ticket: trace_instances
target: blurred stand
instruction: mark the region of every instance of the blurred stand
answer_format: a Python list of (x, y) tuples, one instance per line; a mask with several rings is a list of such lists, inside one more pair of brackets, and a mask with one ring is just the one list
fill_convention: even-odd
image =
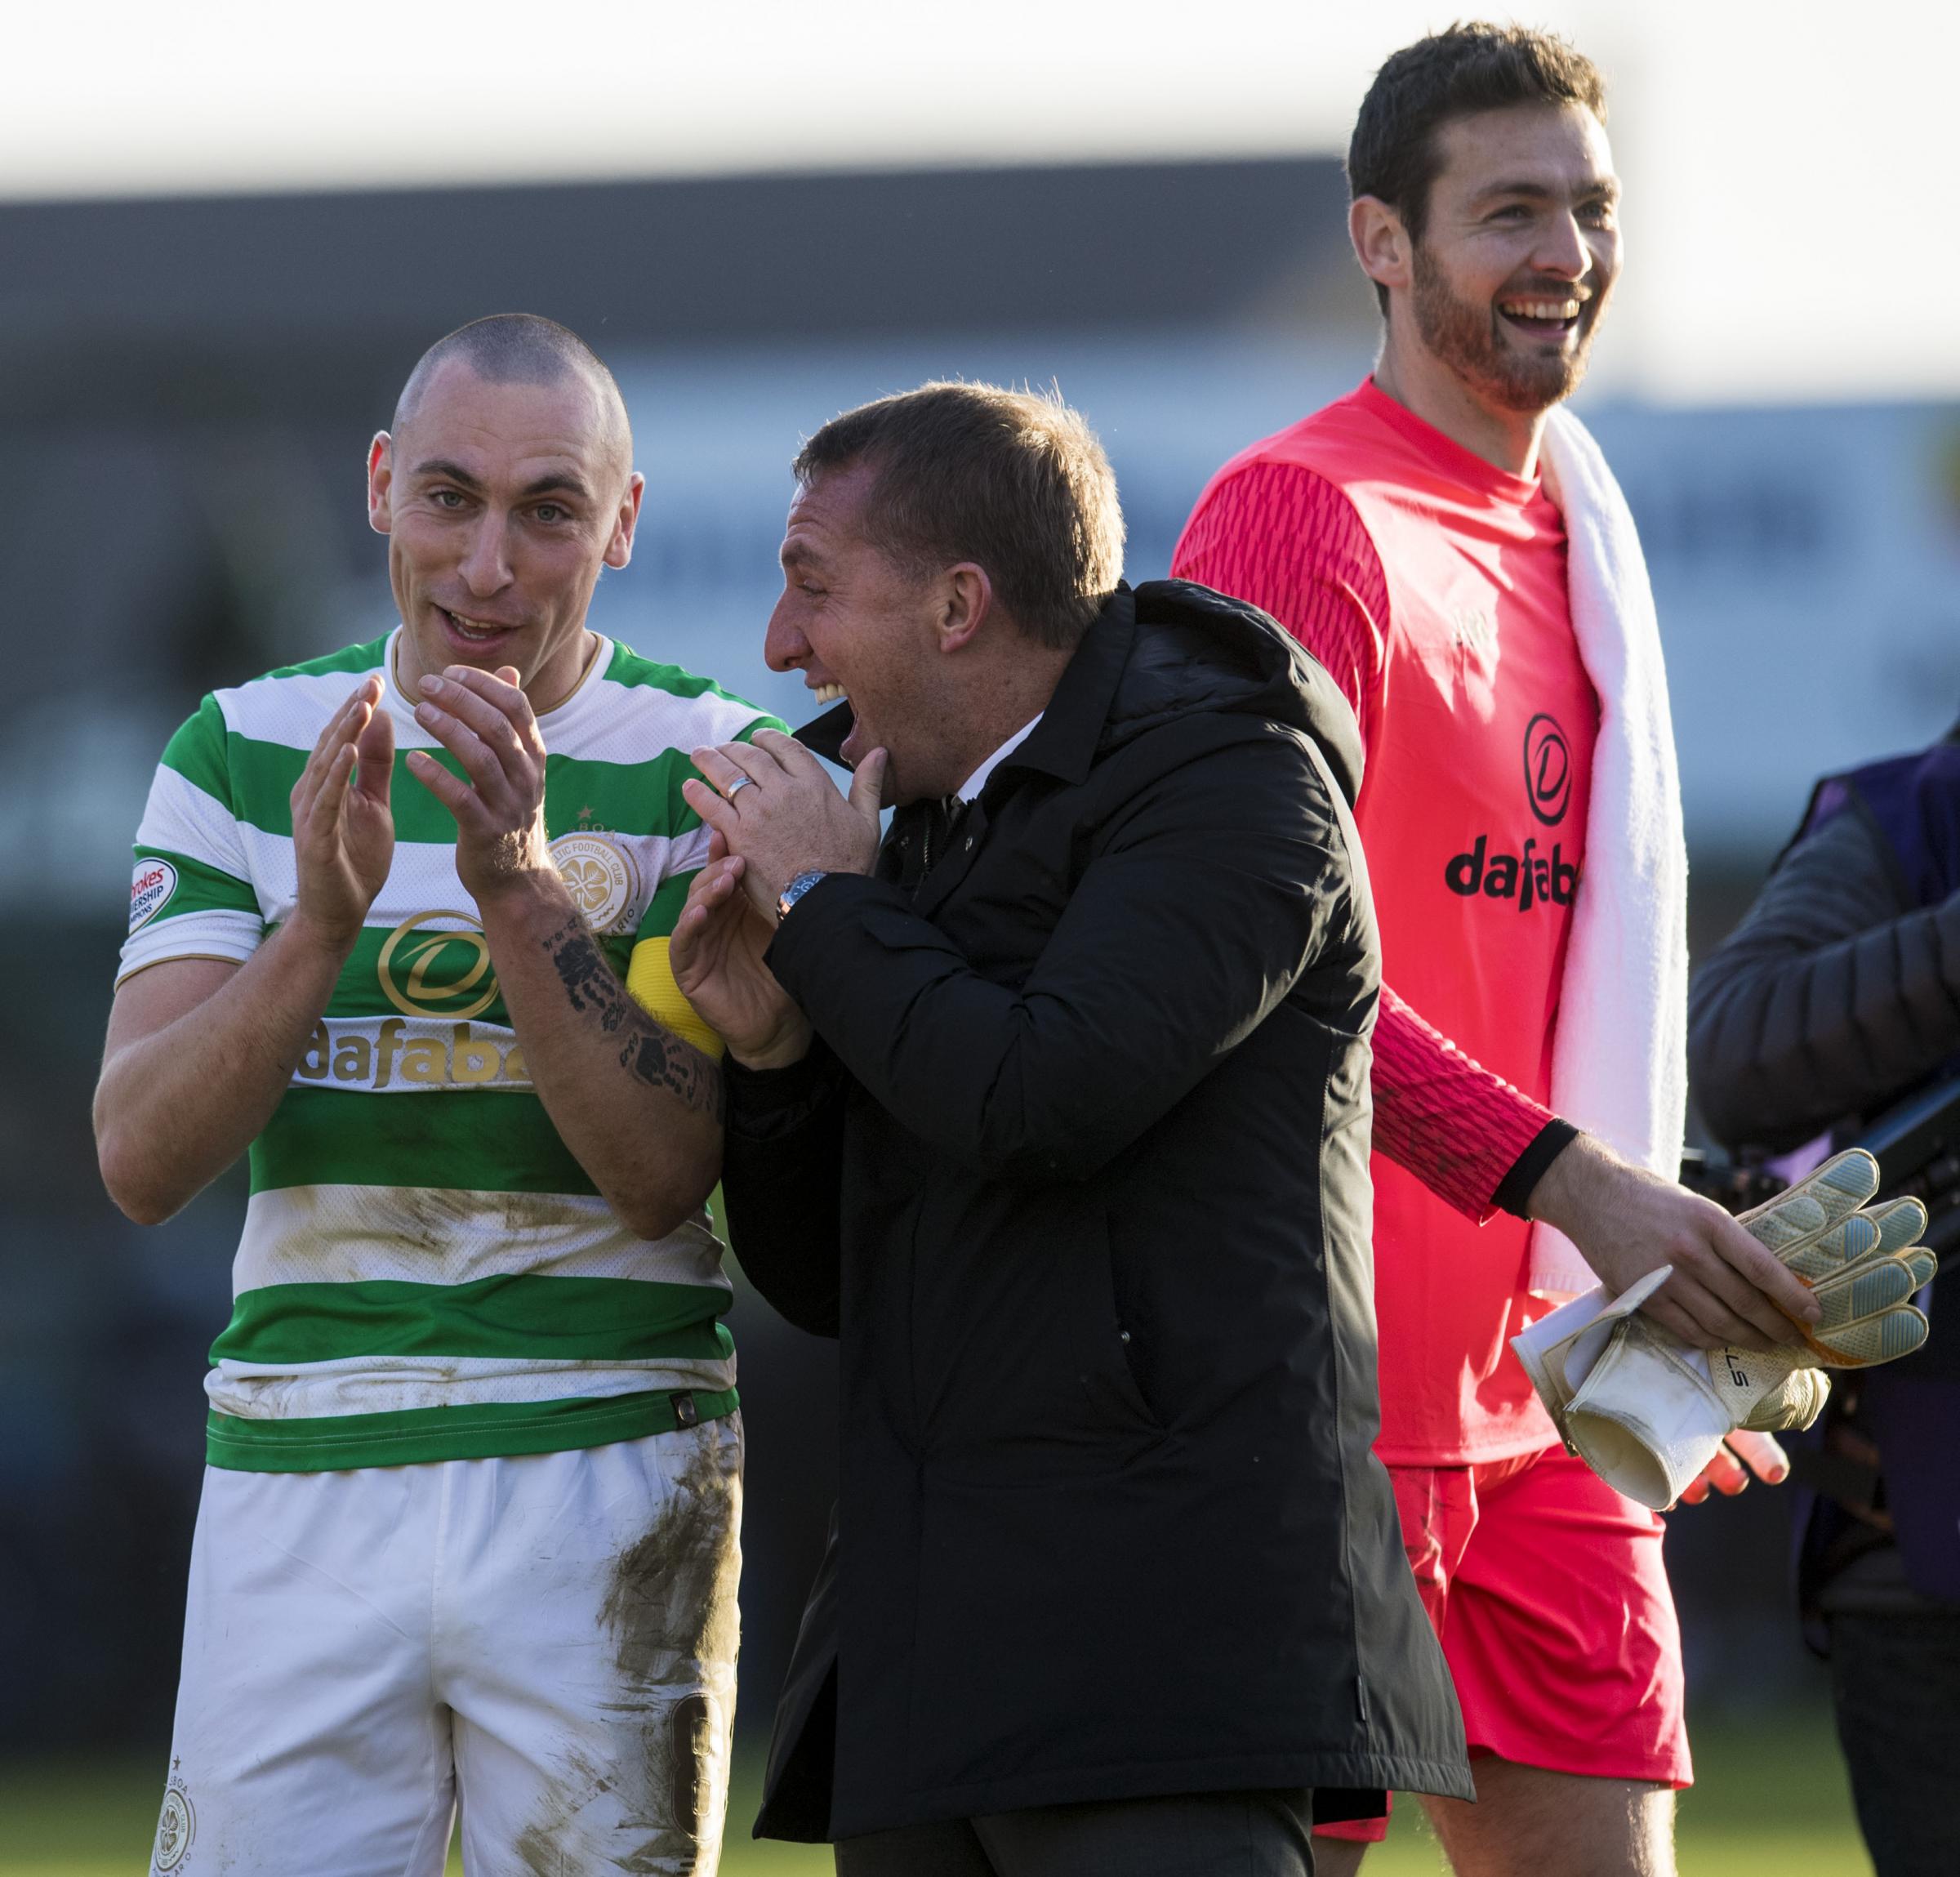
[[(6, 568), (7, 683), (0, 708), (0, 1752), (160, 1745), (167, 1736), (202, 1446), (203, 1353), (226, 1318), (242, 1170), (159, 1230), (127, 1226), (100, 1193), (87, 1121), (137, 818), (162, 743), (205, 689), (384, 631), (393, 622), (383, 544), (365, 528), (361, 461), (410, 364), (438, 334), (484, 312), (528, 309), (564, 320), (614, 366), (632, 409), (649, 493), (634, 565), (602, 586), (594, 622), (801, 721), (804, 693), (760, 664), (791, 459), (802, 436), (838, 409), (936, 375), (1058, 384), (1102, 433), (1125, 497), (1132, 578), (1162, 574), (1181, 522), (1210, 471), (1241, 445), (1352, 386), (1373, 356), (1376, 313), (1345, 248), (1345, 185), (1332, 159), (1292, 159), (126, 203), (0, 205), (0, 565)], [(1936, 732), (1960, 691), (1960, 610), (1951, 578), (1960, 439), (1950, 412), (1902, 407), (1711, 412), (1589, 408), (1643, 525), (1668, 648), (1695, 857), (1696, 943), (1718, 938), (1752, 893), (1792, 800), (1818, 765)], [(749, 1431), (743, 1734), (760, 1737), (818, 1548), (834, 1472), (832, 1358), (749, 1298), (734, 1315)], [(1783, 1700), (1803, 1674), (1782, 1613), (1783, 1507), (1762, 1491), (1677, 1518), (1670, 1541), (1697, 1696)], [(1827, 662), (1851, 634), (1862, 653), (1848, 670)]]

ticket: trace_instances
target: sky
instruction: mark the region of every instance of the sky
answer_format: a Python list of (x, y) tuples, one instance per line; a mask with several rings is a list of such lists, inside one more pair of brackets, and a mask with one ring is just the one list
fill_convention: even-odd
[[(13, 9), (0, 75), (0, 198), (122, 196), (834, 168), (1339, 152), (1368, 77), (1389, 51), (1456, 15), (1400, 0), (969, 0), (956, 7), (879, 0), (747, 0), (740, 7), (478, 0), (466, 7), (289, 0), (279, 6), (98, 0), (87, 7)], [(1613, 92), (1610, 128), (1627, 193), (1628, 267), (1597, 390), (1693, 403), (1960, 396), (1960, 252), (1949, 84), (1960, 59), (1960, 8), (1902, 0), (1827, 7), (1806, 0), (1562, 0), (1516, 16), (1564, 32), (1603, 66)]]

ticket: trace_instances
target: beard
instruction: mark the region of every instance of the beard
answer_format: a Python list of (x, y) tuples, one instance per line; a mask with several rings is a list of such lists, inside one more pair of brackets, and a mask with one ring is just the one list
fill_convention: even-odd
[[(1505, 409), (1531, 414), (1548, 409), (1571, 395), (1584, 376), (1604, 296), (1597, 294), (1582, 305), (1577, 325), (1577, 341), (1568, 352), (1523, 351), (1508, 341), (1494, 305), (1479, 305), (1459, 296), (1425, 245), (1419, 241), (1414, 249), (1414, 308), (1419, 336), (1425, 347), (1478, 392)], [(1566, 289), (1553, 290), (1561, 298)]]

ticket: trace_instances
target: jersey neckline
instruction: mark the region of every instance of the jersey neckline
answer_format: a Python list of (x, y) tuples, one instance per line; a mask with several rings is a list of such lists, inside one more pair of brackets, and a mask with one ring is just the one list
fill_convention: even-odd
[(1521, 478), (1503, 470), (1469, 450), (1382, 390), (1372, 375), (1364, 379), (1352, 397), (1358, 408), (1388, 426), (1422, 455), (1432, 471), (1454, 483), (1477, 497), (1523, 510), (1542, 499), (1548, 502), (1541, 477)]
[[(596, 644), (573, 688), (548, 711), (536, 717), (541, 729), (546, 724), (566, 722), (568, 712), (584, 698), (591, 685), (610, 668), (617, 647), (609, 636), (588, 626)], [(385, 699), (412, 720), (418, 700), (410, 699), (399, 681), (397, 660), (405, 626), (399, 622), (385, 640), (381, 660)]]

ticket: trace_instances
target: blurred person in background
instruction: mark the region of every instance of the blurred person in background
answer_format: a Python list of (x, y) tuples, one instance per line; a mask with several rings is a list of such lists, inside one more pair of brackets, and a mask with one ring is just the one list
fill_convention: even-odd
[(769, 720), (710, 685), (593, 633), (586, 612), (603, 568), (627, 564), (642, 498), (626, 413), (609, 372), (572, 332), (534, 315), (501, 315), (460, 328), (423, 356), (368, 455), (369, 521), (385, 537), (400, 624), (384, 637), (211, 695), (168, 744), (138, 833), (131, 916), (95, 1108), (100, 1165), (110, 1194), (139, 1223), (165, 1219), (247, 1148), (252, 1178), (229, 1324), (212, 1349), (207, 1466), (194, 1549), (176, 1722), (154, 1869), (433, 1874), (443, 1869), (458, 1796), (472, 1870), (712, 1870), (718, 1854), (733, 1701), (742, 1440), (719, 1249), (702, 1211), (721, 1161), (719, 1046), (674, 987), (666, 940), (709, 838), (679, 793), (693, 744), (744, 736)]
[[(1825, 778), (1815, 788), (1801, 826), (1747, 916), (1697, 975), (1690, 1004), (1690, 1057), (1700, 1109), (1717, 1139), (1791, 1154), (1788, 1172), (1864, 1133), (1873, 1117), (1927, 1089), (1935, 1219), (1951, 1207), (1960, 1170), (1960, 1101), (1940, 1103), (1960, 1072), (1960, 727), (1929, 749)], [(1799, 1587), (1807, 1633), (1830, 1656), (1836, 1719), (1862, 1830), (1880, 1877), (1949, 1877), (1960, 1869), (1960, 1804), (1956, 1803), (1952, 1727), (1960, 1710), (1960, 1349), (1950, 1335), (1887, 1367), (1840, 1379), (1821, 1424), (1797, 1454), (1806, 1491), (1799, 1502)]]
[[(1620, 265), (1618, 202), (1598, 71), (1562, 40), (1521, 29), (1469, 24), (1423, 40), (1386, 62), (1360, 109), (1348, 154), (1352, 245), (1386, 321), (1379, 363), (1356, 391), (1234, 458), (1205, 489), (1177, 547), (1173, 573), (1249, 599), (1281, 620), (1331, 672), (1358, 717), (1367, 766), (1356, 814), (1382, 921), (1385, 984), (1374, 1040), (1376, 1262), (1384, 1417), (1377, 1449), (1394, 1478), (1406, 1551), (1453, 1670), (1472, 1752), (1479, 1803), (1431, 1800), (1429, 1813), (1461, 1877), (1526, 1872), (1647, 1877), (1673, 1870), (1673, 1790), (1690, 1781), (1679, 1637), (1656, 1515), (1615, 1492), (1565, 1448), (1508, 1340), (1597, 1277), (1615, 1293), (1666, 1264), (1674, 1273), (1646, 1308), (1668, 1332), (1691, 1344), (1763, 1350), (1798, 1340), (1791, 1317), (1818, 1315), (1803, 1288), (1715, 1205), (1677, 1187), (1685, 1103), (1685, 850), (1657, 625), (1630, 515), (1596, 446), (1560, 405), (1578, 385)], [(1322, 1829), (1321, 1867), (1351, 1871), (1386, 1819)], [(1741, 1477), (1726, 1454), (1711, 1474), (1726, 1487)]]
[(1469, 1792), (1444, 1664), (1401, 1558), (1388, 1480), (1369, 1450), (1376, 1424), (1368, 1256), (1367, 1041), (1378, 987), (1374, 926), (1348, 808), (1361, 778), (1353, 719), (1325, 674), (1256, 609), (1180, 582), (1120, 583), (1123, 521), (1107, 458), (1078, 415), (1050, 399), (964, 384), (931, 386), (844, 414), (815, 433), (798, 459), (768, 660), (844, 703), (801, 733), (856, 769), (848, 802), (803, 744), (773, 736), (696, 755), (721, 797), (686, 786), (728, 854), (700, 875), (673, 943), (678, 980), (729, 1042), (727, 1197), (732, 1242), (756, 1286), (795, 1322), (841, 1341), (841, 1489), (835, 1525), (781, 1704), (760, 1832), (833, 1840), (844, 1877), (1307, 1877), (1314, 1807), (1379, 1804), (1387, 1785)]

